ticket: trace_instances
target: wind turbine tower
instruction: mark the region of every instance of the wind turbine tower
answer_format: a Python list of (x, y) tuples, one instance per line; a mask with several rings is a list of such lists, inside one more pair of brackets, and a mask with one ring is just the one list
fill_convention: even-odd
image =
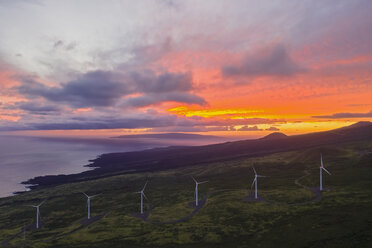
[(323, 189), (322, 176), (322, 172), (323, 170), (330, 175), (332, 174), (323, 166), (323, 163), (322, 154), (320, 154), (321, 158), (320, 174), (320, 191), (324, 190)]
[(264, 177), (266, 176), (258, 175), (254, 167), (252, 167), (255, 175), (253, 182), (251, 186), (252, 189), (253, 185), (255, 185), (255, 199), (259, 198), (258, 197), (258, 177)]
[(87, 218), (89, 219), (91, 218), (90, 209), (90, 199), (94, 197), (100, 195), (98, 194), (91, 196), (87, 195), (86, 193), (82, 192), (87, 198), (87, 212), (88, 210)]
[(45, 200), (38, 205), (28, 205), (28, 206), (36, 208), (36, 229), (39, 229), (40, 225), (39, 226), (40, 212), (40, 207), (45, 201)]
[(144, 191), (147, 185), (148, 181), (147, 180), (142, 190), (137, 192), (135, 192), (141, 194), (141, 204), (140, 206), (141, 214), (143, 214), (143, 198), (147, 198), (146, 199), (148, 198), (145, 196)]
[(201, 184), (206, 183), (209, 181), (197, 182), (194, 177), (191, 178), (194, 180), (195, 184), (195, 205), (198, 206), (198, 185)]

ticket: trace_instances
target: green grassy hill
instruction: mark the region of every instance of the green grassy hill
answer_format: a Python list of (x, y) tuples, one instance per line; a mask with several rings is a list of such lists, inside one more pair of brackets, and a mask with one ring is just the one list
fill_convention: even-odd
[[(16, 196), (0, 199), (0, 242), (9, 247), (111, 247), (286, 247), (347, 247), (370, 248), (372, 243), (372, 153), (372, 141), (358, 141), (295, 150), (254, 157), (242, 157), (220, 162), (213, 162), (162, 171), (120, 175), (94, 180), (65, 184), (47, 188), (38, 189)], [(134, 193), (142, 188), (144, 183), (149, 180), (145, 193), (151, 202), (153, 209), (148, 218), (150, 222), (168, 221), (181, 218), (194, 211), (187, 204), (194, 199), (194, 183), (189, 175), (201, 180), (209, 180), (208, 183), (200, 185), (200, 198), (210, 192), (206, 204), (189, 221), (179, 223), (159, 225), (146, 222), (131, 215), (139, 211), (139, 195)], [(321, 201), (309, 202), (317, 196), (312, 191), (295, 183), (297, 178), (300, 184), (310, 187), (319, 187), (319, 152), (323, 153), (325, 167), (331, 172), (332, 176), (324, 175), (324, 184), (330, 191), (323, 192)], [(269, 176), (259, 180), (259, 195), (265, 198), (267, 202), (244, 202), (253, 179), (252, 164), (261, 175)], [(25, 239), (22, 233), (11, 240), (12, 236), (20, 232), (22, 227), (33, 223), (35, 216), (35, 209), (24, 205), (37, 204), (45, 199), (49, 200), (40, 208), (43, 225), (40, 230), (27, 230)], [(81, 221), (86, 218), (86, 200), (81, 191), (92, 194), (103, 193), (92, 200), (92, 216), (104, 216), (87, 227), (81, 228)]]

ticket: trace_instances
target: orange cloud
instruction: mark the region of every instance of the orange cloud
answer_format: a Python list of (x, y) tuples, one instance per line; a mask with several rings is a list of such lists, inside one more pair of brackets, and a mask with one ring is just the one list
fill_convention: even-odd
[(0, 120), (10, 121), (12, 122), (16, 122), (21, 118), (20, 116), (4, 115), (0, 115)]
[(73, 112), (75, 113), (86, 112), (92, 111), (92, 108), (79, 108), (77, 110), (76, 108)]

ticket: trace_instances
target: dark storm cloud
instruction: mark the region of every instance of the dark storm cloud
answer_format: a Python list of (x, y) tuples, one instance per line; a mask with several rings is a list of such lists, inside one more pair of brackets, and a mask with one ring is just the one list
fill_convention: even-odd
[(19, 93), (29, 96), (39, 96), (53, 102), (64, 102), (69, 105), (76, 107), (105, 106), (111, 106), (123, 95), (130, 93), (126, 86), (126, 85), (119, 82), (114, 79), (112, 73), (104, 71), (96, 71), (92, 72), (89, 72), (79, 77), (75, 80), (67, 83), (61, 84), (61, 87), (49, 87), (37, 82), (23, 81), (23, 85), (18, 88)]
[(21, 78), (23, 84), (17, 88), (18, 92), (31, 98), (35, 97), (42, 97), (52, 102), (61, 102), (74, 107), (106, 107), (116, 105), (122, 98), (132, 94), (143, 94), (139, 97), (131, 97), (126, 100), (126, 106), (136, 107), (140, 107), (167, 101), (172, 101), (196, 104), (204, 104), (205, 100), (198, 96), (187, 92), (192, 90), (192, 78), (190, 74), (186, 73), (165, 73), (158, 75), (151, 71), (139, 72), (124, 74), (118, 72), (106, 71), (98, 71), (100, 70), (86, 73), (81, 75), (76, 79), (67, 83), (63, 83), (60, 87), (52, 87), (46, 86), (38, 82), (31, 78)]
[(267, 51), (263, 51), (249, 55), (244, 58), (239, 65), (235, 65), (223, 66), (222, 71), (223, 75), (228, 77), (231, 76), (249, 76), (253, 77), (260, 76), (291, 76), (304, 71), (304, 69), (300, 66), (292, 59), (287, 50), (284, 46), (279, 44), (271, 48), (267, 49)]
[(330, 115), (312, 116), (314, 118), (323, 118), (334, 119), (351, 118), (372, 118), (372, 111), (365, 113), (337, 113)]

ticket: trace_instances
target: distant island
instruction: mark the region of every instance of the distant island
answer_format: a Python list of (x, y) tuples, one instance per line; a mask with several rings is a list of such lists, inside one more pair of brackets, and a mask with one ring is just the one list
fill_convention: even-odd
[(138, 138), (145, 138), (164, 139), (222, 139), (222, 137), (209, 135), (192, 134), (184, 133), (159, 133), (155, 134), (140, 134), (126, 135), (122, 135), (114, 137), (111, 138), (121, 138), (125, 139)]

